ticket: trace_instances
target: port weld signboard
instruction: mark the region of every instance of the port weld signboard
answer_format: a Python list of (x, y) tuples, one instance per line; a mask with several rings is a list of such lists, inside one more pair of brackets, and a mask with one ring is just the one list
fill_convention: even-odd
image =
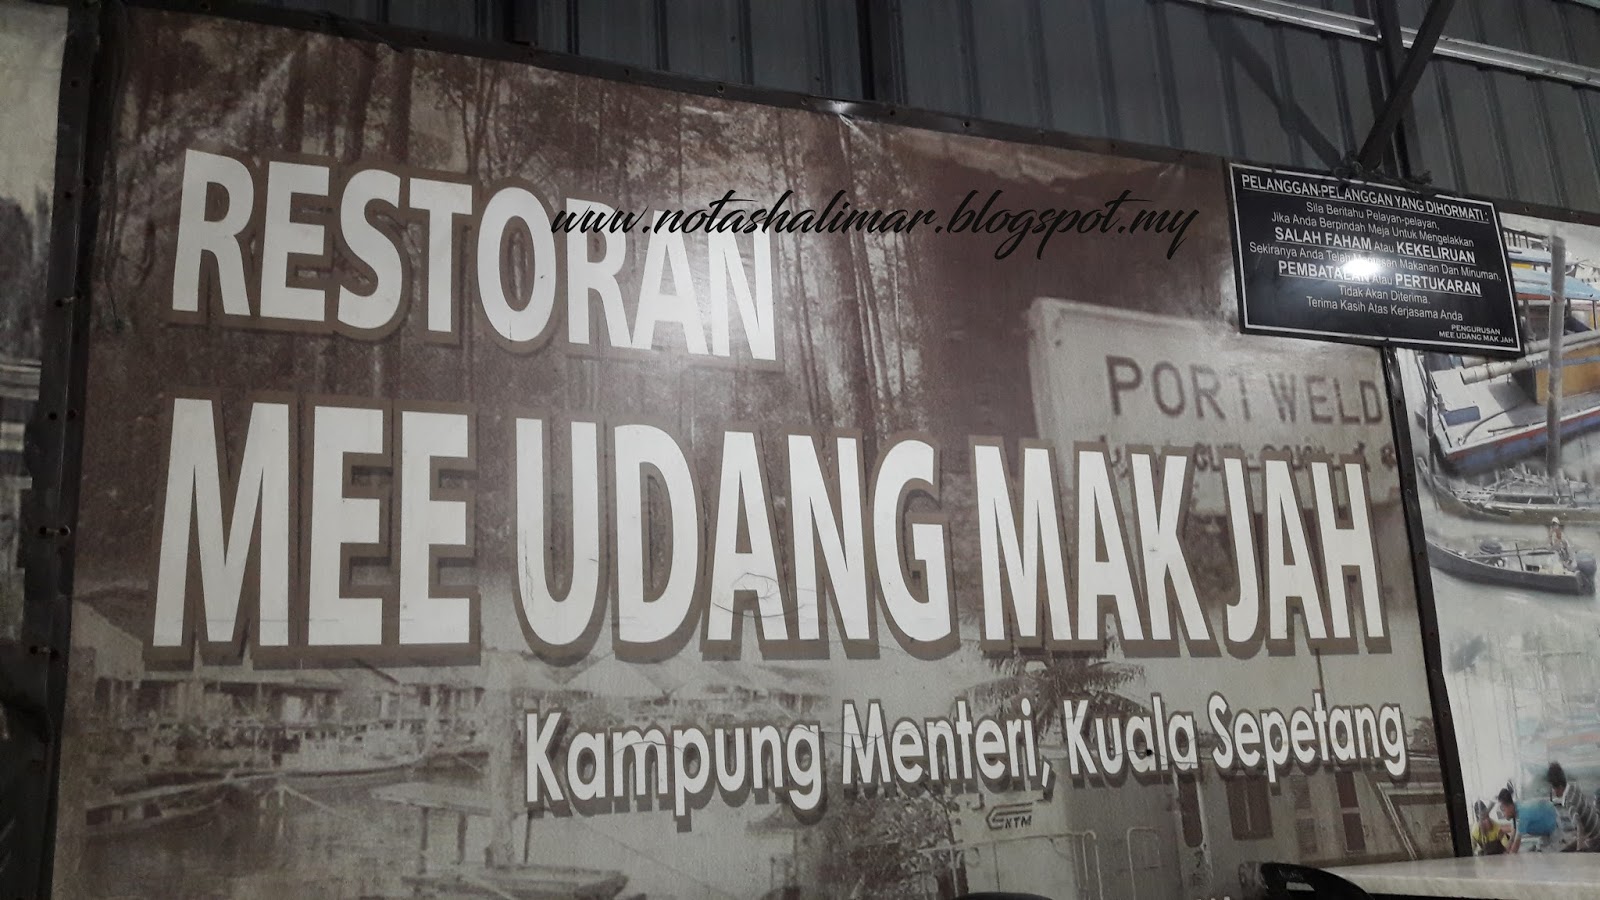
[(1520, 352), (1518, 324), (1502, 237), (1493, 203), (1307, 173), (1234, 165), (1230, 169), (1241, 328), (1246, 332), (1494, 355)]

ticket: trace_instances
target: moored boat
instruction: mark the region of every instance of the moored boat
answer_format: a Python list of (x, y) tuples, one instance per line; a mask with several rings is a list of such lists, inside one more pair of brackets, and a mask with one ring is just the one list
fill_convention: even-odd
[[(1433, 455), (1450, 471), (1464, 476), (1498, 470), (1545, 450), (1550, 434), (1546, 405), (1527, 384), (1527, 373), (1508, 374), (1469, 384), (1462, 376), (1468, 369), (1459, 358), (1425, 353), (1417, 355), (1425, 395), (1422, 413)], [(1600, 427), (1600, 390), (1572, 391), (1560, 398), (1559, 439), (1566, 441)], [(1600, 345), (1589, 348), (1596, 357), (1590, 364), (1600, 370)]]
[(1419, 459), (1419, 468), (1428, 473), (1437, 498), (1445, 505), (1456, 511), (1482, 518), (1545, 524), (1553, 518), (1584, 522), (1600, 521), (1600, 493), (1589, 483), (1566, 478), (1553, 479), (1520, 467), (1505, 473), (1488, 484), (1479, 485), (1453, 481)]
[(1584, 552), (1574, 553), (1549, 543), (1485, 540), (1476, 549), (1466, 550), (1450, 547), (1429, 538), (1427, 542), (1429, 560), (1432, 567), (1464, 579), (1546, 592), (1570, 594), (1591, 594), (1594, 590), (1596, 563), (1594, 555)]
[[(1458, 354), (1430, 352), (1415, 354), (1422, 393), (1419, 414), (1425, 424), (1434, 456), (1452, 473), (1475, 474), (1493, 471), (1543, 450), (1552, 438), (1561, 442), (1600, 427), (1600, 312), (1600, 288), (1575, 276), (1576, 268), (1570, 265), (1560, 276), (1565, 303), (1561, 325), (1564, 338), (1557, 354), (1566, 376), (1553, 417), (1549, 411), (1548, 374), (1552, 360), (1547, 341), (1532, 340), (1525, 345), (1523, 359), (1493, 364)], [(1533, 335), (1550, 333), (1554, 288), (1550, 252), (1542, 247), (1527, 248), (1512, 270), (1516, 294)], [(1579, 313), (1587, 307), (1587, 319)]]
[(171, 784), (111, 795), (89, 805), (85, 812), (86, 834), (92, 838), (162, 828), (198, 824), (207, 819), (243, 789), (224, 777), (209, 780), (183, 784)]
[(281, 783), (299, 789), (324, 789), (383, 783), (401, 777), (424, 762), (425, 757), (415, 736), (405, 732), (368, 725), (318, 724), (287, 729), (273, 740), (266, 764), (252, 767), (247, 774)]
[(365, 762), (352, 761), (347, 764), (319, 768), (289, 769), (274, 773), (276, 778), (289, 786), (304, 789), (333, 789), (378, 784), (405, 777), (416, 766), (422, 762), (422, 756), (406, 759)]

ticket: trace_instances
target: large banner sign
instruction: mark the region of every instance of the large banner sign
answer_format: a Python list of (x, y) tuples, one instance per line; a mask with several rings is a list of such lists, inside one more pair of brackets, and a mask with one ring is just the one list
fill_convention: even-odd
[(1091, 898), (1246, 895), (1258, 860), (1332, 863), (1448, 854), (1449, 842), (1382, 374), (1374, 351), (1237, 334), (1223, 171), (978, 139), (677, 93), (517, 65), (134, 10), (95, 257), (92, 342), (60, 875), (65, 896), (947, 897), (983, 888)]
[(1526, 322), (1524, 356), (1509, 363), (1453, 354), (1403, 353), (1400, 358), (1420, 483), (1433, 590), (1439, 606), (1440, 643), (1465, 788), (1475, 810), (1471, 824), (1477, 853), (1540, 849), (1600, 850), (1600, 833), (1580, 813), (1580, 797), (1592, 800), (1600, 783), (1600, 665), (1592, 648), (1600, 620), (1595, 601), (1596, 522), (1600, 522), (1600, 452), (1594, 432), (1600, 409), (1600, 228), (1515, 215), (1501, 216), (1516, 294)]

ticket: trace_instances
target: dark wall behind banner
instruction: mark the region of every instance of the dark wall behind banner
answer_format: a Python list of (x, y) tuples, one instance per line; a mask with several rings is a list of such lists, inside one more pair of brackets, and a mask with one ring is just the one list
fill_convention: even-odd
[(33, 649), (49, 643), (51, 599), (24, 592), (22, 510), (34, 477), (49, 481), (38, 469), (39, 454), (24, 455), (24, 428), (39, 397), (41, 334), (47, 291), (57, 149), (56, 115), (67, 30), (66, 11), (9, 0), (0, 0), (0, 891), (9, 897), (34, 896), (46, 847), (45, 813), (50, 791), (50, 744), (54, 725), (46, 711), (48, 656)]
[[(1204, 7), (1193, 0), (1057, 0), (984, 5), (965, 0), (901, 3), (888, 0), (804, 0), (692, 2), (622, 0), (576, 3), (559, 0), (280, 0), (270, 5), (322, 10), (359, 19), (534, 46), (687, 75), (852, 99), (864, 98), (1083, 135), (1163, 145), (1268, 163), (1329, 168), (1362, 142), (1382, 93), (1376, 42)], [(1600, 71), (1588, 69), (1589, 86), (1436, 57), (1416, 91), (1413, 166), (1445, 189), (1600, 212)], [(1586, 67), (1600, 66), (1600, 9), (1567, 0), (1465, 0), (1456, 4), (1444, 36)], [(1307, 0), (1307, 17), (1326, 12), (1370, 31), (1372, 0)], [(1403, 26), (1419, 25), (1425, 0), (1399, 0)]]

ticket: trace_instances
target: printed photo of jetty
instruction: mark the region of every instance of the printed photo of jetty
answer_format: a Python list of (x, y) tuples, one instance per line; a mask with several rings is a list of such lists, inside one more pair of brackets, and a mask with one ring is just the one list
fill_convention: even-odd
[[(518, 731), (525, 711), (559, 709), (586, 728), (679, 722), (706, 723), (836, 718), (838, 708), (825, 709), (826, 683), (817, 671), (760, 662), (624, 664), (609, 656), (566, 670), (548, 666), (524, 650), (488, 648), (479, 667), (435, 668), (360, 665), (330, 669), (259, 669), (249, 664), (151, 671), (123, 613), (148, 600), (137, 593), (112, 590), (83, 595), (75, 605), (77, 637), (87, 659), (78, 672), (80, 727), (71, 751), (81, 776), (72, 787), (81, 819), (62, 827), (79, 835), (78, 875), (88, 895), (99, 896), (376, 897), (635, 897), (760, 896), (785, 877), (770, 867), (793, 862), (793, 833), (777, 824), (789, 813), (773, 805), (711, 811), (696, 818), (693, 833), (673, 837), (671, 858), (660, 856), (661, 835), (676, 833), (669, 810), (556, 820), (528, 815), (522, 804), (525, 736)], [(708, 846), (729, 841), (772, 845), (766, 855), (752, 854), (741, 877), (695, 871)], [(492, 607), (510, 612), (509, 593)]]
[(1600, 602), (1595, 594), (1596, 560), (1600, 547), (1600, 228), (1503, 213), (1501, 218), (1524, 338), (1523, 356), (1506, 361), (1451, 354), (1400, 352), (1401, 364), (1447, 682), (1469, 800), (1495, 811), (1500, 791), (1509, 790), (1519, 803), (1548, 794), (1547, 769), (1556, 762), (1580, 790), (1600, 789), (1600, 660), (1592, 650), (1600, 636)]

